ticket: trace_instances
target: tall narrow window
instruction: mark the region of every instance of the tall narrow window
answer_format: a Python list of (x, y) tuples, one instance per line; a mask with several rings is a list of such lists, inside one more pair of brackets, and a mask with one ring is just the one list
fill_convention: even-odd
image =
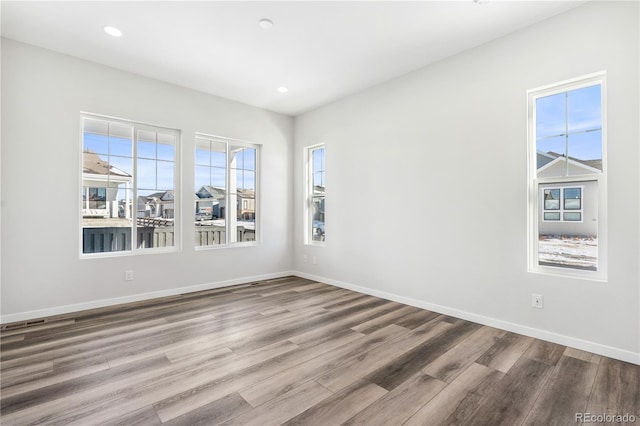
[(323, 243), (325, 240), (325, 149), (324, 145), (318, 145), (307, 149), (307, 163), (308, 167), (307, 176), (307, 200), (306, 237), (305, 239), (307, 243)]
[(165, 249), (175, 247), (176, 192), (176, 148), (179, 137), (178, 131), (135, 123), (103, 118), (85, 114), (82, 118), (82, 201), (81, 205), (82, 253), (131, 252), (153, 249)]
[(605, 124), (603, 103), (605, 80), (604, 72), (536, 90), (529, 91), (529, 147), (530, 205), (529, 219), (530, 229), (530, 252), (529, 269), (533, 271), (602, 279), (606, 278), (606, 232), (604, 219), (606, 211)]
[(196, 140), (195, 165), (195, 243), (197, 247), (218, 246), (227, 244), (248, 243), (256, 241), (256, 229), (257, 205), (256, 201), (258, 153), (258, 145), (205, 135), (197, 135)]

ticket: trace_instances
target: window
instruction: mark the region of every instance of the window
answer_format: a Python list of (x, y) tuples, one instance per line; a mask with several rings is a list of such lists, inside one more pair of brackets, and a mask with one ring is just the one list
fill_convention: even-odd
[(259, 149), (257, 145), (228, 139), (198, 134), (195, 141), (195, 243), (196, 247), (222, 246), (228, 244), (252, 243), (256, 241), (256, 225), (257, 169)]
[(82, 196), (81, 209), (82, 253), (132, 252), (173, 249), (176, 241), (176, 208), (177, 168), (176, 156), (179, 131), (86, 114), (82, 116)]
[(307, 160), (307, 198), (305, 229), (305, 242), (308, 244), (322, 244), (325, 240), (325, 149), (324, 145), (319, 145), (308, 148), (306, 152)]
[(573, 188), (569, 187), (563, 188), (546, 188), (542, 187), (544, 203), (542, 221), (582, 221), (582, 187)]
[(606, 205), (605, 128), (604, 105), (605, 73), (599, 73), (582, 78), (530, 91), (528, 95), (529, 125), (529, 179), (530, 183), (529, 214), (530, 242), (529, 271), (542, 272), (597, 279), (606, 279)]

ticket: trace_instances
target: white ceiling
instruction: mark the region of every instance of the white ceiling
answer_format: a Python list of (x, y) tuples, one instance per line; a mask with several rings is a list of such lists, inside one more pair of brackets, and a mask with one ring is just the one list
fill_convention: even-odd
[[(486, 1), (479, 4), (471, 0), (455, 1), (436, 1), (274, 2), (152, 1), (130, 2), (108, 1), (51, 2), (5, 1), (1, 2), (2, 36), (117, 68), (285, 114), (297, 115), (332, 101), (409, 72), (580, 5), (584, 1)], [(102, 30), (107, 24), (122, 29), (124, 35), (118, 39), (107, 35)], [(273, 21), (274, 27), (265, 31), (257, 23), (263, 17)], [(282, 85), (290, 91), (283, 95), (275, 90)]]

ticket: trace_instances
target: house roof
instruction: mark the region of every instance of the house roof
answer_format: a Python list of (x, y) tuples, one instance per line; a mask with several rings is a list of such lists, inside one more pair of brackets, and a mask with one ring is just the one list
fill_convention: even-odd
[[(584, 160), (569, 156), (568, 159), (577, 163), (579, 163), (600, 171), (602, 171), (602, 159), (598, 159)], [(552, 157), (556, 159), (560, 157), (565, 157), (564, 154), (560, 154), (552, 151), (547, 152), (542, 154)]]
[(198, 199), (209, 198), (224, 199), (225, 195), (225, 190), (224, 188), (209, 186), (211, 185), (205, 185), (200, 188), (195, 194)]
[(131, 178), (131, 175), (113, 166), (109, 165), (109, 162), (103, 159), (97, 154), (89, 150), (85, 150), (83, 153), (83, 173), (101, 175), (118, 176)]
[[(587, 164), (583, 161), (579, 161), (570, 157), (568, 159), (568, 164), (573, 170), (568, 174), (572, 175), (581, 174), (588, 174), (601, 173), (601, 169), (595, 168)], [(564, 171), (566, 157), (562, 156), (558, 156), (553, 160), (545, 164), (537, 169), (538, 176), (542, 176), (548, 174), (550, 170), (554, 168), (561, 167)], [(557, 171), (552, 173), (553, 176), (556, 176)]]
[(238, 196), (239, 196), (242, 198), (255, 198), (255, 191), (250, 189), (238, 189), (237, 192)]
[(168, 191), (163, 191), (154, 193), (144, 196), (139, 196), (138, 198), (146, 202), (151, 199), (157, 199), (163, 201), (173, 201), (174, 199), (173, 191), (171, 190), (166, 190)]

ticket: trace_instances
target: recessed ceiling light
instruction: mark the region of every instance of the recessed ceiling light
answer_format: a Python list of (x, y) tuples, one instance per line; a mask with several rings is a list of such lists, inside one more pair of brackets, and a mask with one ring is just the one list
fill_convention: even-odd
[(259, 26), (263, 29), (268, 29), (272, 28), (274, 24), (273, 23), (270, 19), (269, 19), (264, 18), (259, 21)]
[(105, 25), (104, 30), (107, 34), (112, 36), (114, 37), (118, 37), (122, 36), (122, 31), (117, 28), (110, 26), (106, 26)]
[(280, 93), (284, 93), (288, 92), (288, 88), (282, 86), (277, 89), (277, 91)]

